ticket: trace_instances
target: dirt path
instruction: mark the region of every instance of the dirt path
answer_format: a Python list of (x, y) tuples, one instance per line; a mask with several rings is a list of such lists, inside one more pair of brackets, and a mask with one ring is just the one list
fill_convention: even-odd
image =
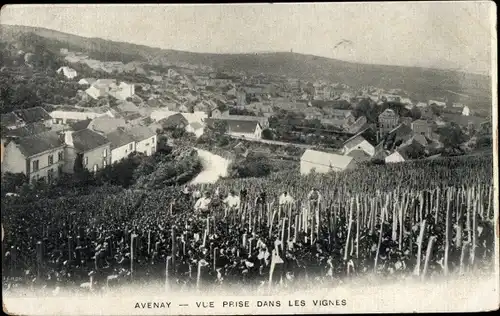
[(228, 168), (230, 161), (220, 156), (211, 153), (205, 150), (194, 148), (197, 150), (198, 154), (201, 159), (203, 167), (203, 171), (191, 182), (192, 184), (215, 183), (220, 177), (227, 176)]

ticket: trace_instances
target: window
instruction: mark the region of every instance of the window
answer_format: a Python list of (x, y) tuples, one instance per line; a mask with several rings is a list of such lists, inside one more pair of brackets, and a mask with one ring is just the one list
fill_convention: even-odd
[(48, 165), (52, 165), (54, 163), (54, 159), (52, 158), (54, 158), (53, 155), (49, 155), (48, 158)]
[(107, 148), (105, 148), (103, 152), (103, 157), (107, 157)]
[(98, 166), (96, 163), (93, 168), (93, 171), (96, 172), (97, 172), (98, 168)]
[[(151, 137), (153, 138), (151, 140), (153, 144), (155, 141), (155, 137)], [(184, 124), (182, 124), (183, 126), (184, 128)]]
[(131, 150), (132, 152), (133, 148), (133, 143), (130, 143), (129, 146), (129, 150)]
[(33, 171), (38, 171), (39, 169), (39, 162), (38, 160), (34, 160), (32, 163), (32, 167)]
[(49, 181), (52, 181), (53, 177), (54, 179), (53, 173), (54, 175), (54, 171), (53, 169), (49, 169), (47, 175)]
[(84, 157), (84, 166), (87, 166), (88, 164), (88, 157)]
[(58, 161), (62, 161), (64, 157), (64, 155), (62, 151), (58, 153)]
[(105, 168), (107, 165), (107, 161), (105, 160), (103, 160), (103, 167)]

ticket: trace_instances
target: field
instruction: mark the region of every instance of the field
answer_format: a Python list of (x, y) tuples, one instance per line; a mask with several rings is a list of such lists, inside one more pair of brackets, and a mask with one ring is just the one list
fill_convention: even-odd
[[(493, 272), (494, 244), (494, 212), (492, 185), (492, 156), (468, 158), (462, 157), (380, 166), (371, 166), (344, 173), (299, 177), (296, 172), (280, 173), (261, 179), (225, 179), (213, 185), (199, 185), (199, 190), (212, 192), (212, 206), (208, 215), (192, 212), (193, 199), (182, 195), (180, 186), (151, 190), (129, 190), (103, 187), (90, 195), (72, 195), (56, 198), (30, 196), (2, 199), (2, 221), (5, 231), (4, 290), (12, 291), (23, 286), (46, 286), (47, 291), (64, 286), (86, 292), (121, 285), (160, 282), (171, 288), (210, 288), (235, 285), (252, 288), (289, 287), (306, 281), (333, 285), (369, 276), (389, 281), (398, 281), (410, 279), (429, 280), (472, 273), (488, 274)], [(224, 196), (231, 189), (248, 188), (248, 197), (239, 209), (230, 211), (222, 207), (214, 193), (216, 186)], [(306, 195), (314, 185), (324, 197), (318, 207), (310, 207)], [(279, 206), (277, 196), (286, 190), (294, 197), (295, 203)], [(256, 205), (255, 199), (260, 191), (266, 191), (268, 199), (264, 205)]]

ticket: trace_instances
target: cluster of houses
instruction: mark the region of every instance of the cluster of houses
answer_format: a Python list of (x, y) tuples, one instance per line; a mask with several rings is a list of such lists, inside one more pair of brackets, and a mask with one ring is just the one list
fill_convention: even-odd
[[(88, 108), (60, 106), (50, 113), (39, 107), (2, 114), (2, 127), (8, 131), (2, 134), (2, 172), (23, 172), (31, 179), (52, 178), (63, 172), (72, 173), (76, 162), (91, 171), (100, 169), (137, 151), (151, 156), (155, 151), (157, 131), (167, 128), (180, 128), (199, 137), (204, 133), (206, 127), (215, 126), (218, 121), (224, 121), (227, 127), (227, 134), (234, 138), (261, 139), (263, 131), (269, 127), (269, 118), (281, 110), (303, 114), (307, 120), (319, 120), (323, 126), (351, 136), (336, 154), (324, 153), (308, 150), (301, 161), (301, 172), (349, 169), (358, 163), (377, 158), (391, 163), (408, 159), (407, 149), (417, 146), (427, 148), (440, 145), (436, 132), (436, 128), (451, 120), (463, 126), (482, 124), (485, 120), (474, 116), (468, 106), (457, 103), (451, 105), (443, 99), (434, 99), (423, 102), (412, 101), (406, 92), (397, 89), (385, 90), (374, 87), (366, 87), (355, 90), (344, 84), (321, 81), (311, 82), (283, 76), (229, 72), (217, 72), (208, 67), (185, 64), (170, 65), (166, 71), (144, 71), (140, 63), (102, 62), (90, 59), (87, 55), (62, 49), (61, 53), (69, 63), (84, 63), (92, 68), (109, 72), (134, 72), (146, 75), (151, 82), (120, 82), (115, 79), (82, 78), (77, 82), (83, 87), (78, 96), (83, 100), (113, 99), (115, 104)], [(371, 99), (372, 103), (401, 102), (408, 110), (417, 107), (422, 115), (419, 120), (399, 116), (394, 110), (387, 109), (379, 115), (377, 124), (368, 124), (366, 117), (356, 117), (353, 112), (356, 103), (364, 99)], [(65, 65), (56, 71), (71, 81), (78, 77), (78, 72)], [(255, 115), (230, 115), (230, 108), (251, 112)], [(440, 107), (441, 119), (436, 119), (433, 107)]]
[[(379, 115), (377, 127), (367, 126), (346, 141), (337, 153), (330, 153), (307, 149), (301, 158), (300, 169), (301, 174), (308, 174), (312, 172), (324, 173), (332, 171), (341, 171), (354, 168), (361, 163), (375, 159), (382, 160), (386, 163), (396, 163), (414, 159), (411, 153), (420, 152), (428, 152), (432, 149), (440, 149), (442, 145), (436, 132), (438, 127), (441, 126), (440, 122), (424, 116), (417, 120), (413, 120), (401, 117), (393, 110), (388, 108)], [(484, 119), (461, 115), (465, 120), (460, 125), (477, 128), (482, 128), (489, 122)]]
[(146, 126), (130, 126), (114, 118), (107, 116), (103, 116), (92, 119), (58, 122), (40, 106), (28, 109), (17, 111), (1, 115), (2, 125), (6, 130), (2, 135), (2, 172), (23, 173), (32, 181), (43, 179), (50, 180), (56, 178), (63, 173), (72, 173), (78, 168), (83, 168), (94, 172), (122, 159), (135, 152), (151, 155), (157, 150), (157, 133)]

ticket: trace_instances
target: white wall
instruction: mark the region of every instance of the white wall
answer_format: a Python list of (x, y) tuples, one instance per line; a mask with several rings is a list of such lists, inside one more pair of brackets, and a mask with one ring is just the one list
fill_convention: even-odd
[(368, 142), (368, 141), (365, 140), (355, 147), (348, 149), (347, 146), (344, 146), (344, 154), (346, 155), (350, 153), (351, 151), (359, 149), (362, 150), (369, 155), (372, 156), (375, 154), (375, 147)]
[[(135, 151), (135, 142), (132, 142), (125, 145), (111, 150), (111, 163), (113, 163), (119, 161), (124, 158), (128, 157), (129, 154)], [(132, 146), (132, 149), (130, 149), (130, 146)]]
[(326, 173), (332, 170), (329, 167), (324, 164), (317, 164), (307, 161), (301, 160), (300, 165), (300, 172), (303, 176), (308, 174), (314, 169), (316, 173)]
[(395, 152), (385, 158), (385, 162), (388, 163), (394, 163), (403, 162), (405, 161), (403, 157), (397, 152)]
[(149, 156), (153, 154), (156, 150), (157, 136), (155, 135), (144, 140), (137, 142), (136, 143), (136, 150), (137, 152), (144, 153)]
[(7, 146), (4, 147), (4, 155), (3, 160), (1, 165), (1, 169), (2, 173), (6, 172), (17, 173), (22, 173), (26, 174), (26, 158), (21, 152), (14, 142), (10, 142)]

